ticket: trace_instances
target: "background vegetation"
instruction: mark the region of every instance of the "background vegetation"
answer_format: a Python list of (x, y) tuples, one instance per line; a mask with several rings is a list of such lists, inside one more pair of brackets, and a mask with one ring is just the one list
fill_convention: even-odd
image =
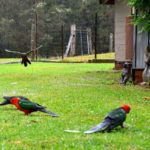
[(75, 23), (78, 28), (88, 28), (88, 27), (92, 29), (92, 33), (93, 41), (94, 43), (94, 33), (95, 17), (96, 11), (98, 14), (98, 35), (99, 33), (98, 46), (99, 50), (98, 52), (106, 50), (108, 51), (108, 47), (109, 37), (110, 33), (113, 33), (113, 9), (109, 6), (99, 5), (99, 0), (50, 0), (25, 0), (27, 1), (21, 0), (0, 0), (1, 5), (0, 6), (0, 57), (16, 57), (18, 56), (4, 52), (4, 49), (7, 49), (21, 51), (26, 51), (30, 49), (31, 45), (30, 46), (31, 36), (31, 27), (32, 23), (36, 23), (37, 27), (37, 45), (43, 45), (42, 51), (39, 51), (39, 55), (44, 57), (48, 57), (53, 55), (57, 56), (57, 52), (60, 56), (61, 50), (61, 35), (60, 33), (62, 24), (64, 27), (64, 49), (66, 49), (66, 46), (69, 40), (70, 32), (70, 25)]

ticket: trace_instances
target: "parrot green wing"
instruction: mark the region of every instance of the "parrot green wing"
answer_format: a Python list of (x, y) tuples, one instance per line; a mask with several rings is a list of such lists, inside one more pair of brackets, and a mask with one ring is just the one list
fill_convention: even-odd
[(122, 108), (118, 108), (114, 110), (108, 114), (109, 117), (116, 120), (116, 119), (121, 120), (125, 120), (126, 118), (126, 113)]
[(126, 113), (122, 108), (118, 108), (109, 113), (106, 117), (109, 117), (112, 121), (111, 122), (111, 126), (110, 124), (111, 127), (109, 128), (113, 128), (119, 125), (122, 125), (123, 123), (126, 119)]
[(19, 104), (22, 109), (32, 110), (31, 109), (33, 110), (36, 109), (43, 108), (43, 107), (37, 104), (30, 101), (19, 101)]

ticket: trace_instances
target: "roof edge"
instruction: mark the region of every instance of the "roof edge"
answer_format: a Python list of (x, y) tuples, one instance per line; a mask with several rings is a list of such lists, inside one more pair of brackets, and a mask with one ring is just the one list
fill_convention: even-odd
[(99, 0), (99, 4), (114, 5), (115, 4), (115, 0)]

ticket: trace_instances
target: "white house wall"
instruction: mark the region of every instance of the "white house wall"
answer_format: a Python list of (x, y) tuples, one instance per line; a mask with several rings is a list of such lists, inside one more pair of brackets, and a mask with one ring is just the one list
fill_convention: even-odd
[(144, 53), (146, 48), (148, 44), (148, 34), (145, 32), (140, 32), (140, 31), (139, 27), (137, 31), (137, 36), (133, 38), (136, 38), (136, 43), (135, 43), (136, 45), (134, 55), (133, 64), (133, 68), (140, 69), (144, 68), (145, 66)]
[(131, 13), (131, 8), (129, 8), (125, 2), (126, 1), (120, 0), (116, 0), (115, 3), (115, 60), (118, 61), (126, 61), (125, 56), (125, 19), (127, 15), (128, 17)]

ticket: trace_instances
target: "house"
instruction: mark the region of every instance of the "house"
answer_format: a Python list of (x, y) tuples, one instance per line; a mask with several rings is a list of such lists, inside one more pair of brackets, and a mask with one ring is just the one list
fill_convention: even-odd
[(148, 44), (148, 33), (140, 32), (139, 33), (139, 28), (134, 26), (130, 23), (133, 17), (132, 12), (132, 8), (127, 5), (127, 1), (121, 0), (99, 0), (99, 3), (102, 4), (109, 5), (113, 5), (114, 9), (115, 23), (115, 30), (114, 28), (115, 38), (114, 37), (115, 42), (114, 46), (115, 52), (115, 68), (118, 69), (122, 68), (122, 64), (125, 62), (131, 62), (132, 64), (132, 73), (134, 82), (142, 82), (142, 74), (145, 67), (144, 56), (144, 51), (146, 47)]

